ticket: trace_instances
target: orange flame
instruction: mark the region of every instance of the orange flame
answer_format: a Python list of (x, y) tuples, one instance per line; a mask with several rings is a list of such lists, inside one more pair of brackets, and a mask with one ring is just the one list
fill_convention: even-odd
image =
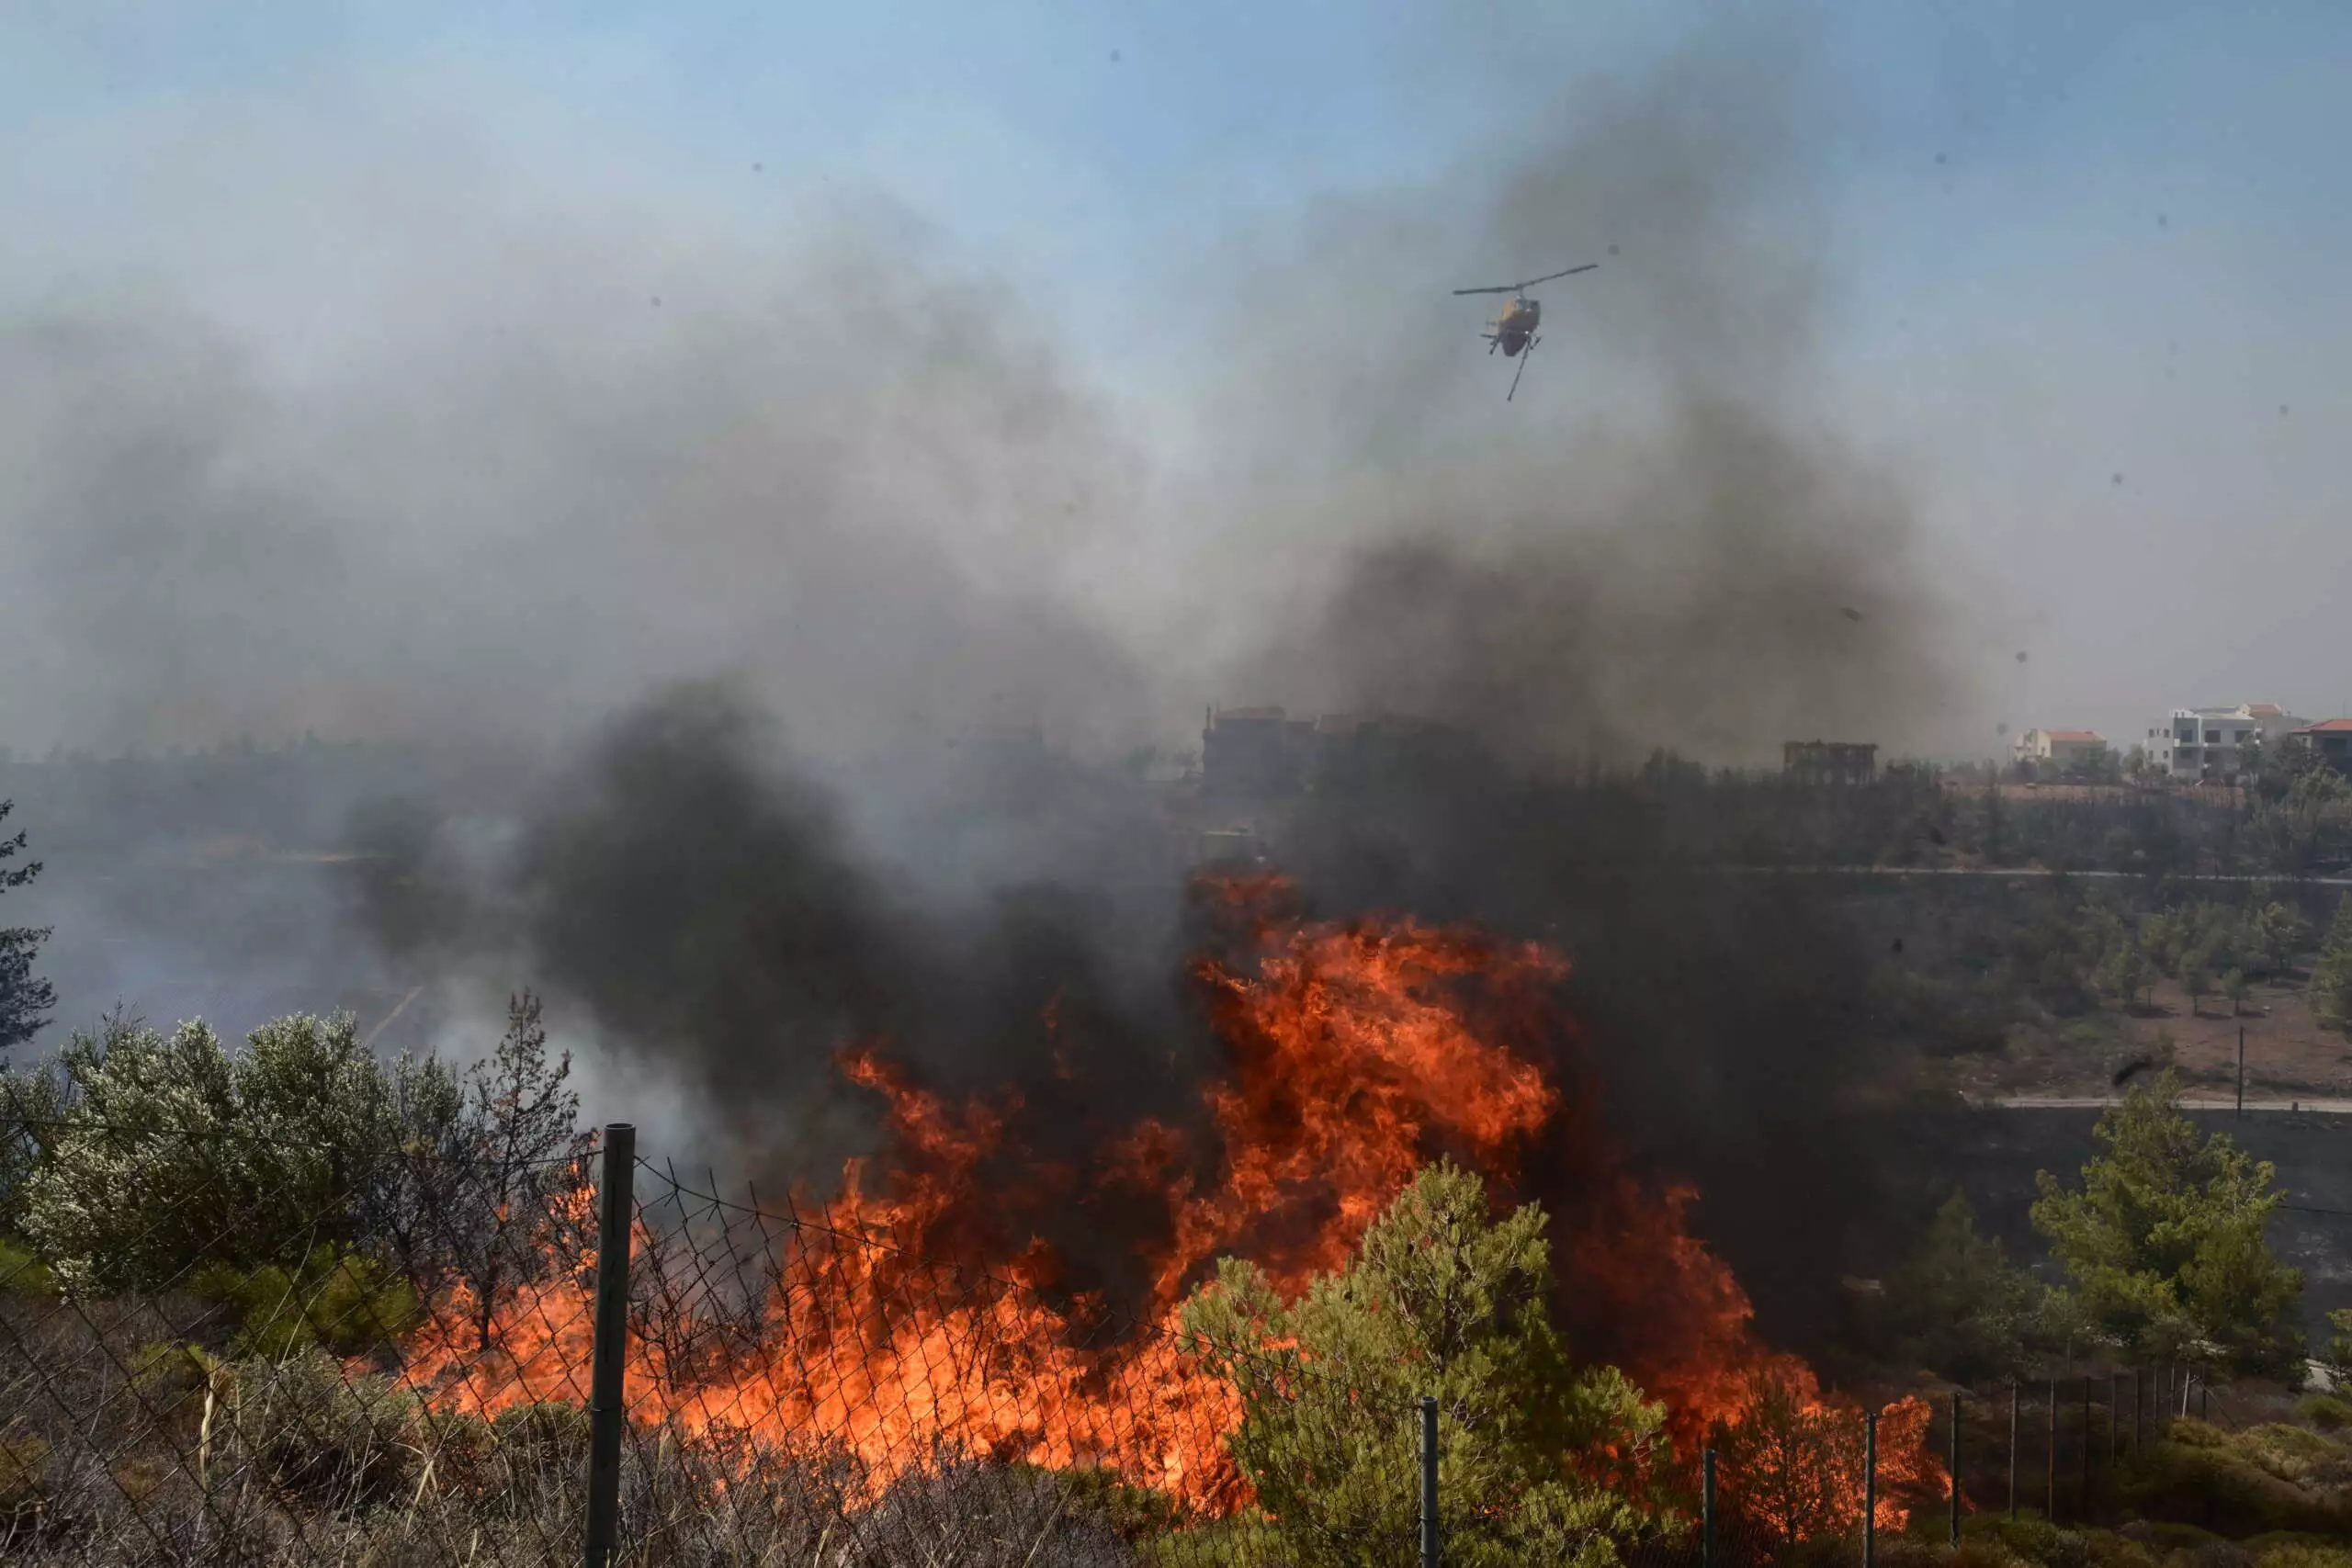
[[(840, 1070), (887, 1105), (882, 1154), (846, 1164), (836, 1197), (798, 1208), (758, 1298), (733, 1303), (745, 1332), (717, 1334), (707, 1303), (684, 1309), (685, 1331), (648, 1319), (631, 1357), (632, 1414), (687, 1433), (744, 1432), (790, 1449), (823, 1445), (854, 1454), (870, 1488), (933, 1458), (937, 1447), (1057, 1468), (1102, 1468), (1193, 1508), (1225, 1514), (1250, 1500), (1223, 1441), (1242, 1417), (1237, 1396), (1175, 1348), (1177, 1303), (1218, 1255), (1249, 1255), (1286, 1292), (1344, 1264), (1366, 1227), (1430, 1157), (1450, 1153), (1508, 1190), (1538, 1139), (1573, 1146), (1577, 1190), (1553, 1199), (1555, 1256), (1572, 1325), (1601, 1324), (1609, 1353), (1672, 1413), (1671, 1430), (1686, 1461), (1713, 1431), (1753, 1461), (1733, 1487), (1758, 1517), (1795, 1537), (1860, 1518), (1860, 1485), (1842, 1435), (1860, 1415), (1825, 1400), (1808, 1368), (1758, 1343), (1745, 1292), (1686, 1225), (1690, 1190), (1649, 1190), (1618, 1167), (1588, 1084), (1568, 1082), (1575, 1042), (1556, 998), (1567, 965), (1544, 949), (1400, 919), (1306, 924), (1280, 913), (1288, 886), (1267, 879), (1214, 884), (1205, 891), (1243, 925), (1245, 960), (1194, 965), (1228, 1066), (1199, 1092), (1216, 1145), (1151, 1119), (1110, 1134), (1083, 1170), (1023, 1156), (1014, 1093), (952, 1105), (915, 1083), (870, 1043), (843, 1052)], [(481, 1351), (466, 1328), (473, 1303), (449, 1292), (407, 1348), (410, 1374), (442, 1409), (490, 1414), (520, 1403), (585, 1400), (592, 1269), (550, 1270), (495, 1305), (493, 1347)], [(1006, 1240), (1005, 1222), (1085, 1190), (1140, 1196), (1160, 1217), (1136, 1245), (1147, 1285), (1126, 1333), (1099, 1296), (1063, 1292), (1061, 1261), (1037, 1235)], [(1909, 1400), (1882, 1421), (1883, 1524), (1899, 1528), (1903, 1487), (1930, 1479), (1926, 1405)], [(667, 1237), (640, 1223), (634, 1241), (660, 1281)], [(1771, 1481), (1802, 1460), (1824, 1483), (1816, 1498)], [(1048, 1009), (1057, 1076), (1079, 1075)]]

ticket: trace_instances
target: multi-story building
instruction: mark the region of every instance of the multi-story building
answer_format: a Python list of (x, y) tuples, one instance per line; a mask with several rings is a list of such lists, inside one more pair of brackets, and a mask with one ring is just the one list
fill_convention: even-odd
[(2238, 773), (2242, 748), (2254, 739), (2265, 749), (2276, 748), (2290, 735), (2307, 727), (2309, 721), (2286, 713), (2278, 704), (2244, 703), (2229, 707), (2188, 707), (2173, 709), (2163, 727), (2150, 728), (2144, 742), (2151, 766), (2176, 778), (2193, 780), (2233, 777)]
[(1208, 709), (1203, 732), (1202, 788), (1212, 797), (1276, 800), (1314, 789), (1359, 787), (1379, 779), (1396, 780), (1464, 761), (1475, 750), (1467, 736), (1447, 725), (1379, 711), (1326, 714), (1315, 719), (1293, 718), (1280, 706)]
[(1857, 785), (1871, 784), (1876, 776), (1875, 744), (1813, 740), (1784, 742), (1784, 775), (1806, 784)]
[(2352, 774), (2352, 718), (2335, 718), (2310, 725), (2292, 733), (2291, 739), (2294, 744), (2305, 746), (2340, 773)]
[(1280, 705), (1208, 710), (1203, 732), (1203, 778), (1204, 789), (1212, 795), (1272, 798), (1297, 793), (1306, 778), (1309, 748), (1316, 728), (1312, 721), (1292, 720)]
[(2015, 761), (2030, 766), (2037, 774), (2062, 775), (2083, 764), (2094, 761), (2108, 750), (2106, 739), (2094, 731), (2032, 728), (2022, 733), (2012, 746)]

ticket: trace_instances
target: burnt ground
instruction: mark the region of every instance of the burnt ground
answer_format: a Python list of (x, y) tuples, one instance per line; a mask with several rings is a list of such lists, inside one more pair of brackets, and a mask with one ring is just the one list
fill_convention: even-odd
[(2171, 1063), (2180, 1070), (2195, 1100), (2225, 1098), (2234, 1093), (2240, 1035), (2244, 1031), (2247, 1093), (2251, 1099), (2352, 1099), (2352, 1037), (2321, 1024), (2312, 1014), (2305, 971), (2272, 982), (2256, 982), (2239, 1010), (2219, 995), (2192, 999), (2176, 979), (2160, 979), (2149, 1002), (2124, 1009), (2108, 1005), (2074, 1019), (2011, 1025), (2002, 1053), (1962, 1056), (1928, 1066), (1932, 1081), (1975, 1097), (2095, 1098), (2113, 1094), (2112, 1077), (2119, 1066), (2139, 1058)]

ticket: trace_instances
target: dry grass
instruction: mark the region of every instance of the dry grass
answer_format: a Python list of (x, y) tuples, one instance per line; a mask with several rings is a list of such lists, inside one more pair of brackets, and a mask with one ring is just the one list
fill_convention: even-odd
[[(164, 1337), (171, 1314), (142, 1305), (85, 1306), (0, 1296), (0, 1561), (30, 1565), (250, 1564), (256, 1568), (555, 1568), (582, 1560), (588, 1424), (571, 1405), (523, 1406), (491, 1421), (435, 1415), (388, 1375), (352, 1371), (322, 1354), (277, 1364), (216, 1362)], [(1109, 1492), (1087, 1480), (941, 1451), (876, 1495), (840, 1451), (793, 1452), (724, 1433), (684, 1439), (674, 1430), (635, 1428), (623, 1447), (619, 1562), (636, 1568), (881, 1568), (920, 1563), (963, 1568), (1122, 1568), (1141, 1559)], [(1153, 1561), (1184, 1562), (1182, 1536), (1152, 1542)]]

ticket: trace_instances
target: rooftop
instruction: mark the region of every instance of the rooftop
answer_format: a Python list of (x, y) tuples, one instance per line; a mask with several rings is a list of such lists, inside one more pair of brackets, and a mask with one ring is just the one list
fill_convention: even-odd
[(2046, 729), (2041, 732), (2046, 739), (2057, 742), (2098, 742), (2104, 739), (2096, 732), (2088, 730), (2059, 729)]
[(2352, 733), (2352, 716), (2316, 722), (2299, 733)]

